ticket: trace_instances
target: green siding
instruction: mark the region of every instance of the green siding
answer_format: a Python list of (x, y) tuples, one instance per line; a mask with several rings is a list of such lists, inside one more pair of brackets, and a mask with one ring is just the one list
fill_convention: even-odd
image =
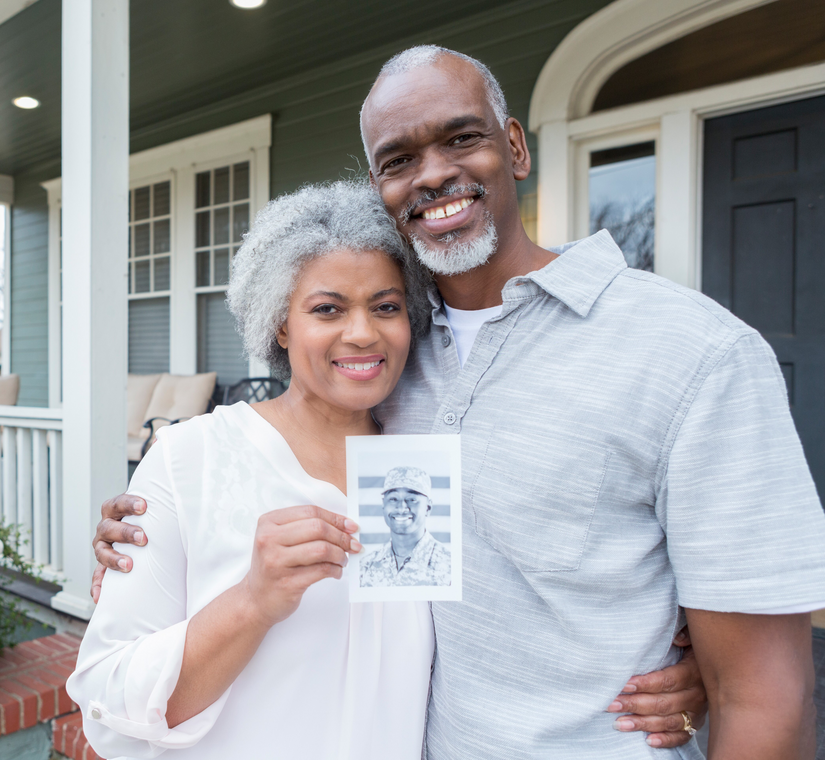
[(20, 375), (21, 383), (18, 404), (22, 406), (48, 406), (48, 211), (46, 191), (38, 183), (53, 178), (60, 168), (52, 165), (44, 170), (16, 176), (14, 203), (12, 210), (11, 245), (11, 371)]
[[(347, 3), (345, 17), (363, 21), (363, 39), (339, 46), (339, 58), (315, 52), (289, 60), (280, 45), (257, 39), (257, 51), (269, 50), (268, 57), (253, 64), (232, 53), (235, 69), (223, 79), (190, 63), (185, 72), (191, 81), (174, 97), (163, 90), (170, 56), (183, 55), (178, 24), (163, 24), (166, 34), (151, 34), (142, 16), (134, 17), (141, 4), (133, 3), (131, 151), (139, 151), (267, 113), (273, 114), (270, 186), (271, 196), (294, 190), (303, 183), (333, 179), (366, 170), (358, 124), (360, 106), (383, 62), (393, 54), (415, 44), (437, 43), (473, 55), (484, 61), (501, 81), (512, 114), (526, 127), (530, 97), (538, 74), (555, 47), (574, 26), (605, 5), (609, 0), (521, 0), (505, 3), (485, 0), (474, 15), (468, 7), (437, 20), (424, 13), (413, 16), (423, 22), (406, 28), (412, 35), (379, 45), (382, 39), (391, 39), (392, 29), (383, 32), (380, 24), (366, 33), (371, 14), (385, 13), (387, 7), (373, 3)], [(47, 262), (47, 196), (38, 183), (58, 175), (59, 110), (55, 110), (55, 88), (43, 85), (44, 107), (27, 116), (13, 110), (14, 136), (0, 127), (0, 169), (16, 172), (12, 232), (12, 370), (21, 374), (20, 405), (46, 406), (48, 397)], [(41, 65), (43, 82), (59, 80), (59, 0), (42, 0), (0, 28), (0, 39), (25, 37), (26, 28), (40, 28), (51, 43)], [(323, 14), (312, 13), (312, 24), (305, 29), (298, 24), (290, 43), (305, 52), (325, 35)], [(48, 171), (21, 170), (21, 162), (53, 159)], [(531, 175), (519, 188), (521, 195), (536, 193), (536, 155)], [(183, 7), (197, 25), (201, 1), (186, 0)], [(178, 6), (152, 0), (158, 14)], [(210, 13), (225, 14), (225, 0), (220, 0)], [(193, 39), (212, 30), (192, 28)], [(536, 137), (528, 135), (528, 145), (535, 155)], [(223, 46), (222, 51), (240, 51), (235, 45)], [(348, 38), (337, 29), (339, 42)], [(31, 94), (42, 94), (35, 86)]]

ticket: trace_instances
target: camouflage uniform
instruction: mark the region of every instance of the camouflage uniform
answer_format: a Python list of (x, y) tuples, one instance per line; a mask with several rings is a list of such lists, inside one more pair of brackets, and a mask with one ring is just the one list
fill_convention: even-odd
[(449, 551), (440, 543), (433, 538), (429, 532), (425, 532), (423, 537), (416, 545), (411, 555), (398, 568), (391, 541), (386, 542), (382, 547), (362, 559), (360, 567), (360, 583), (361, 587), (412, 586), (451, 586), (451, 556)]

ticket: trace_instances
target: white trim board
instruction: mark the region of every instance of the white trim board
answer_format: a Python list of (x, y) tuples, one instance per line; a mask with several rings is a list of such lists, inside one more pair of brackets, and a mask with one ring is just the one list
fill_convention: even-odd
[(627, 143), (627, 134), (648, 132), (656, 134), (657, 175), (655, 272), (694, 289), (701, 287), (701, 175), (703, 119), (825, 93), (825, 63), (806, 66), (594, 113), (588, 113), (601, 85), (627, 62), (703, 26), (767, 3), (763, 0), (617, 0), (580, 24), (555, 50), (538, 78), (531, 101), (530, 128), (539, 134), (539, 243), (546, 247), (562, 243), (581, 233), (587, 178), (585, 159), (588, 146), (608, 147)]

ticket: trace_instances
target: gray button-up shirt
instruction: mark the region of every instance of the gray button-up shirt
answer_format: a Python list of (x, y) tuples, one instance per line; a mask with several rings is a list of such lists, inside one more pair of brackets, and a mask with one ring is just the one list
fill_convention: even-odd
[(642, 734), (613, 731), (614, 715), (603, 712), (631, 676), (671, 664), (679, 657), (670, 642), (681, 624), (679, 606), (741, 612), (817, 601), (825, 588), (825, 520), (790, 416), (782, 374), (770, 349), (759, 334), (705, 296), (648, 273), (630, 269), (605, 231), (555, 251), (563, 255), (541, 270), (510, 280), (503, 290), (503, 313), (483, 326), (462, 370), (439, 299), (434, 295), (433, 325), (395, 392), (376, 412), (387, 433), (461, 433), (463, 458), (464, 602), (432, 604), (437, 643), (426, 746), (430, 760), (550, 758), (564, 760), (702, 757), (694, 742), (678, 750), (652, 750)]

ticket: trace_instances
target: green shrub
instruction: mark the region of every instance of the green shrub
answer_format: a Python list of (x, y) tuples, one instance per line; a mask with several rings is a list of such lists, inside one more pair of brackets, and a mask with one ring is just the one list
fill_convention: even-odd
[[(40, 569), (20, 553), (20, 549), (28, 543), (20, 527), (14, 524), (4, 525), (0, 524), (0, 545), (2, 549), (0, 564), (0, 590), (11, 583), (16, 575), (40, 581)], [(17, 640), (16, 634), (21, 630), (27, 630), (32, 626), (32, 622), (25, 614), (22, 606), (7, 593), (0, 597), (0, 653), (7, 647), (12, 648)]]

